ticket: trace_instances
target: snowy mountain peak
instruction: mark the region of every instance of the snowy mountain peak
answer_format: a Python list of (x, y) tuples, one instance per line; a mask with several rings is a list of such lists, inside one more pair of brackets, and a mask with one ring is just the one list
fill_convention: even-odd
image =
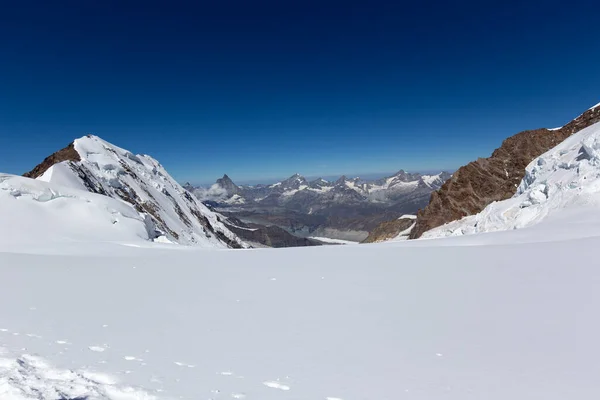
[(340, 176), (335, 182), (335, 185), (344, 185), (347, 180), (348, 180), (346, 176), (344, 175)]
[(155, 237), (163, 237), (175, 243), (213, 247), (245, 247), (243, 243), (219, 221), (219, 217), (198, 201), (171, 177), (158, 161), (147, 155), (135, 155), (131, 152), (114, 145), (94, 135), (87, 135), (76, 140), (68, 146), (47, 158), (25, 176), (54, 184), (108, 196), (129, 203), (139, 213), (149, 215), (156, 227)]
[(287, 179), (281, 182), (281, 183), (280, 187), (285, 190), (294, 190), (298, 189), (302, 186), (308, 186), (308, 183), (304, 177), (299, 174), (296, 173)]
[(319, 178), (309, 182), (309, 187), (315, 189), (319, 189), (330, 185), (330, 183), (326, 180), (322, 178)]

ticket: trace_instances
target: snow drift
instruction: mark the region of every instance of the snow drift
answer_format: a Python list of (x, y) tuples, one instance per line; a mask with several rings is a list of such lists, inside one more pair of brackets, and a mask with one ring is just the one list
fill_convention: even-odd
[[(444, 239), (362, 245), (214, 252), (181, 245), (171, 249), (125, 247), (111, 244), (107, 252), (92, 243), (81, 243), (82, 255), (14, 254), (0, 252), (0, 348), (0, 400), (86, 400), (198, 399), (289, 400), (305, 399), (382, 400), (414, 399), (482, 400), (552, 400), (600, 398), (598, 322), (600, 269), (590, 260), (600, 241), (598, 225), (583, 238), (585, 224), (571, 225), (563, 220), (549, 228), (546, 220), (534, 228)], [(491, 246), (475, 242), (480, 239), (490, 240)], [(559, 240), (548, 231), (566, 235)]]

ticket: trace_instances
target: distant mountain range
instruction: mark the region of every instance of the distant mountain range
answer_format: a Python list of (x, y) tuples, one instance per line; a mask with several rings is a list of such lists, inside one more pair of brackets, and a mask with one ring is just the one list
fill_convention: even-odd
[(321, 236), (330, 238), (360, 241), (366, 238), (369, 231), (383, 221), (406, 214), (413, 214), (426, 205), (432, 192), (440, 188), (451, 175), (448, 171), (432, 175), (427, 175), (400, 170), (394, 175), (373, 180), (367, 180), (343, 176), (333, 182), (320, 178), (309, 181), (300, 174), (295, 174), (288, 178), (274, 184), (236, 185), (229, 176), (225, 175), (209, 188), (195, 187), (188, 184), (183, 185), (199, 199), (225, 215), (230, 215), (246, 222), (267, 225), (276, 225), (296, 235), (305, 236)]

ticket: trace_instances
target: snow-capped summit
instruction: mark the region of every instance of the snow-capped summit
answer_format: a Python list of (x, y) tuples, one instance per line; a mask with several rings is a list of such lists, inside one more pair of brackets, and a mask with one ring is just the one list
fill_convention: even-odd
[(330, 186), (330, 183), (326, 180), (322, 178), (319, 178), (312, 181), (310, 181), (308, 186), (313, 189), (321, 189), (325, 187)]
[(297, 173), (287, 179), (282, 181), (278, 188), (285, 190), (297, 190), (303, 187), (307, 187), (308, 183), (304, 177)]
[(65, 148), (48, 157), (25, 176), (53, 184), (91, 192), (122, 200), (132, 205), (138, 213), (149, 215), (156, 228), (156, 237), (162, 236), (172, 242), (189, 245), (243, 248), (244, 243), (221, 223), (218, 216), (189, 193), (170, 176), (158, 161), (147, 155), (135, 155), (129, 151), (116, 146), (92, 135), (88, 135), (76, 140)]

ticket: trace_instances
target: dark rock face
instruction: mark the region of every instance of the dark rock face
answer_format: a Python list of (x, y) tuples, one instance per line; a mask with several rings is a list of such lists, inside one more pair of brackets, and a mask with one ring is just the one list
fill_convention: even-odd
[(224, 222), (228, 229), (244, 240), (251, 242), (262, 244), (266, 246), (275, 248), (290, 247), (314, 246), (321, 245), (318, 242), (305, 238), (298, 237), (277, 226), (264, 226), (256, 224), (247, 224), (236, 218), (229, 216)]
[(216, 183), (220, 185), (226, 192), (229, 196), (236, 195), (234, 194), (239, 194), (241, 191), (239, 187), (231, 180), (227, 174), (224, 175), (224, 176), (216, 181)]
[(373, 243), (380, 242), (395, 238), (402, 232), (408, 229), (415, 223), (415, 219), (403, 218), (384, 222), (380, 224), (373, 230), (369, 234), (369, 236), (361, 243)]
[(481, 158), (466, 165), (457, 170), (450, 179), (446, 181), (438, 191), (432, 193), (429, 203), (424, 209), (419, 210), (416, 225), (410, 234), (411, 239), (419, 238), (424, 232), (452, 221), (480, 212), (490, 203), (512, 197), (516, 192), (518, 186), (524, 176), (526, 167), (531, 161), (557, 145), (573, 134), (595, 123), (600, 121), (600, 107), (596, 107), (587, 111), (561, 128), (555, 130), (541, 129), (525, 131), (508, 138), (488, 158)]
[(68, 146), (54, 153), (47, 157), (38, 165), (32, 170), (22, 175), (34, 179), (40, 176), (53, 165), (65, 161), (80, 161), (81, 159), (74, 147), (74, 143), (70, 143)]

